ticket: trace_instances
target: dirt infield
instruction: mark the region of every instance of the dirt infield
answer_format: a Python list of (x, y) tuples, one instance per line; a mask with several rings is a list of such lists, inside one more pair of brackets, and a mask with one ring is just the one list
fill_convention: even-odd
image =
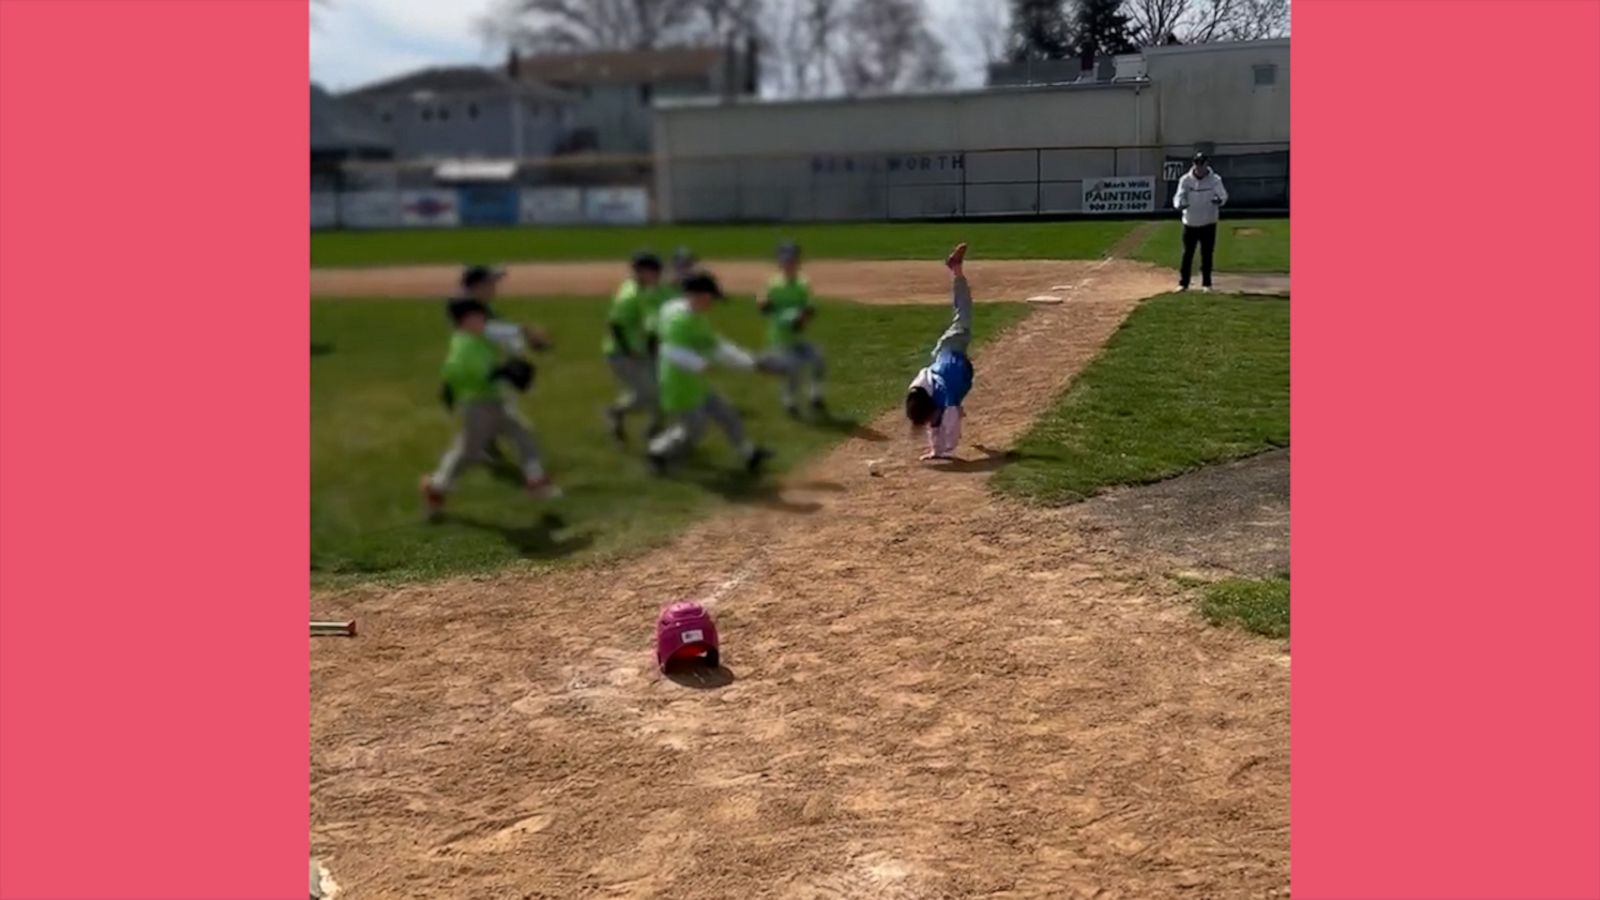
[[(819, 260), (806, 262), (806, 274), (825, 296), (880, 303), (948, 303), (949, 282), (942, 268), (924, 261), (863, 261)], [(311, 273), (311, 294), (315, 297), (383, 298), (387, 297), (444, 296), (453, 290), (460, 269), (433, 265), (384, 268), (314, 269)], [(981, 300), (1020, 300), (1059, 287), (1069, 287), (1104, 265), (1105, 261), (993, 260), (971, 262), (967, 268), (972, 284), (980, 286)], [(509, 265), (504, 291), (509, 295), (610, 295), (627, 274), (623, 264), (547, 262)], [(745, 260), (707, 262), (729, 293), (754, 294), (761, 290), (774, 271), (771, 263)], [(1125, 270), (1162, 271), (1155, 267), (1118, 261)]]
[[(1073, 511), (1030, 508), (989, 494), (984, 481), (1007, 460), (971, 447), (1008, 445), (1103, 344), (1139, 299), (1170, 287), (1169, 271), (1122, 262), (1042, 264), (1029, 285), (998, 263), (970, 266), (976, 292), (991, 299), (1057, 289), (1067, 302), (1040, 308), (981, 348), (963, 462), (930, 466), (892, 414), (793, 477), (779, 499), (697, 525), (666, 547), (616, 565), (573, 568), (535, 579), (497, 576), (317, 598), (318, 617), (357, 617), (362, 638), (315, 643), (311, 656), (311, 846), (351, 898), (705, 897), (710, 898), (1126, 898), (1287, 896), (1289, 880), (1289, 663), (1286, 646), (1203, 624), (1161, 567)], [(649, 654), (654, 612), (662, 603), (687, 596), (710, 604), (723, 632), (727, 677), (698, 683), (658, 677)], [(939, 273), (865, 262), (889, 282), (848, 287), (856, 296), (887, 301), (947, 296)], [(812, 278), (841, 294), (843, 287), (816, 261)], [(747, 274), (719, 267), (739, 290)], [(537, 291), (591, 292), (539, 282)], [(619, 273), (603, 266), (605, 290)]]

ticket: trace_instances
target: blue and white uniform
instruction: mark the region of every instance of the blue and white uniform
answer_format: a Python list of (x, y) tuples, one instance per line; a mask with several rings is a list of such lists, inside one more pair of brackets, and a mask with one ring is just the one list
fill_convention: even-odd
[(947, 455), (954, 450), (960, 435), (961, 407), (974, 382), (975, 372), (967, 353), (972, 337), (972, 296), (965, 276), (956, 276), (952, 282), (952, 300), (955, 318), (940, 337), (933, 350), (931, 363), (920, 371), (909, 387), (925, 389), (933, 399), (936, 409), (935, 416), (929, 426), (930, 449), (937, 455)]

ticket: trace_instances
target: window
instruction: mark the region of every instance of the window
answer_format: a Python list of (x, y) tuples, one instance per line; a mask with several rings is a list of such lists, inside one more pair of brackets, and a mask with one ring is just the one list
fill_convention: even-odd
[(421, 109), (420, 116), (423, 121), (431, 121), (433, 116), (431, 108), (424, 106)]
[(385, 123), (388, 123), (392, 121), (392, 114), (388, 109), (380, 110), (380, 120)]
[(640, 104), (647, 106), (651, 103), (653, 87), (650, 83), (639, 84), (638, 92)]
[(1276, 72), (1277, 68), (1275, 64), (1258, 64), (1253, 66), (1254, 81), (1255, 86), (1273, 86), (1276, 82)]
[(449, 119), (449, 112), (448, 108), (441, 107), (437, 113), (439, 120), (444, 121)]
[(478, 118), (479, 112), (477, 105), (474, 103), (470, 103), (467, 107), (467, 117), (474, 120)]

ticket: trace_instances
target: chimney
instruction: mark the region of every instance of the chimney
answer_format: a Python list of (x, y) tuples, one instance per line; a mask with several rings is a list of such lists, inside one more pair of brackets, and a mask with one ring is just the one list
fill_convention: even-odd
[(520, 73), (520, 56), (515, 46), (509, 50), (507, 62), (507, 76), (514, 80), (518, 80)]

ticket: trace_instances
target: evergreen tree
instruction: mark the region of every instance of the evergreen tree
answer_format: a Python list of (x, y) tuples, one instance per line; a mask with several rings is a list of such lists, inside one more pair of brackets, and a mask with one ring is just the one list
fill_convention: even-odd
[(1072, 22), (1065, 8), (1065, 0), (1012, 0), (1012, 32), (1008, 56), (1014, 62), (1070, 58), (1074, 49)]
[(1123, 0), (1078, 0), (1075, 21), (1078, 53), (1085, 69), (1092, 68), (1098, 56), (1133, 52), (1136, 48), (1132, 38), (1129, 18), (1122, 10)]

